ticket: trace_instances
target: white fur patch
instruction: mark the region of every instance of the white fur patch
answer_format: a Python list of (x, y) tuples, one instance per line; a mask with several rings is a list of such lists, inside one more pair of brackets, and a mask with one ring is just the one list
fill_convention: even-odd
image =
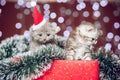
[[(98, 32), (96, 28), (93, 29), (93, 27), (89, 25), (81, 25), (80, 30), (80, 31), (82, 34), (83, 35), (90, 37), (95, 37)], [(90, 28), (94, 30), (89, 31)]]

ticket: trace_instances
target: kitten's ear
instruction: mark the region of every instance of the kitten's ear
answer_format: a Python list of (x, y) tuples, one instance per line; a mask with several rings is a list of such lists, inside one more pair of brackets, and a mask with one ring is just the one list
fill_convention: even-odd
[(88, 24), (87, 31), (89, 32), (97, 30), (96, 28), (95, 30), (95, 27), (91, 25), (89, 26)]
[(55, 33), (57, 33), (62, 29), (58, 26), (56, 27), (55, 28)]

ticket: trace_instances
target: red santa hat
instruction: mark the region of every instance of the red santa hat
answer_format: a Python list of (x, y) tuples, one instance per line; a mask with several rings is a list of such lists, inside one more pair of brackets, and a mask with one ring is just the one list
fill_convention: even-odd
[(34, 8), (33, 12), (34, 22), (32, 29), (33, 27), (33, 30), (36, 30), (43, 26), (46, 22), (46, 21), (38, 10), (36, 6), (36, 2), (34, 1), (35, 2), (31, 2), (31, 6), (35, 7)]

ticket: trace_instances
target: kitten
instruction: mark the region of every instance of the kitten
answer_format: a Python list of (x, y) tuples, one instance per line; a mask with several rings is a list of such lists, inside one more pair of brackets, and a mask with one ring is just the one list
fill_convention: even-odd
[(94, 43), (95, 45), (97, 38), (98, 40), (98, 38), (100, 34), (98, 29), (92, 24), (88, 22), (85, 22), (83, 23), (76, 28), (75, 31), (72, 32), (68, 40), (67, 39), (66, 47), (65, 49), (67, 53), (66, 54), (66, 58), (69, 60), (79, 60), (77, 59), (86, 60), (91, 60), (91, 54), (90, 56), (91, 50), (91, 45), (92, 47)]
[(31, 26), (30, 31), (30, 35), (32, 38), (32, 40), (30, 44), (30, 49), (31, 51), (40, 46), (41, 45), (54, 44), (56, 44), (55, 39), (54, 39), (56, 34), (60, 31), (60, 27), (56, 26), (58, 27), (53, 27), (50, 22), (46, 22), (45, 24), (38, 29), (37, 30), (33, 30)]

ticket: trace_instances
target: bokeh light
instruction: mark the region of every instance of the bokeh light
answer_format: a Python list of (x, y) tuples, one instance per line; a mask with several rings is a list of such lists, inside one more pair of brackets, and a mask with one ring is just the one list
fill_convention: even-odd
[(73, 17), (78, 17), (79, 15), (80, 14), (76, 11), (75, 11), (72, 13)]
[(115, 35), (114, 40), (114, 41), (119, 42), (120, 40), (120, 36), (119, 35)]
[(84, 11), (83, 14), (84, 17), (88, 17), (90, 15), (88, 11)]
[(65, 3), (69, 0), (64, 0), (61, 2)]
[(113, 13), (114, 16), (119, 16), (120, 14), (120, 12), (118, 10), (114, 10)]
[(48, 22), (50, 17), (49, 16), (49, 15), (44, 15), (44, 17)]
[(60, 9), (59, 9), (61, 14), (65, 14), (66, 10), (66, 8), (64, 7), (60, 7)]
[(29, 15), (30, 14), (30, 10), (29, 9), (25, 9), (24, 12), (25, 15)]
[(93, 11), (94, 10), (98, 10), (99, 8), (99, 3), (98, 2), (94, 2), (92, 6)]
[(58, 3), (65, 3), (69, 0), (57, 0)]
[(104, 48), (107, 50), (111, 50), (112, 46), (112, 44), (110, 43), (106, 43)]
[(108, 16), (104, 16), (106, 17), (103, 17), (103, 21), (106, 23), (107, 23), (111, 20), (110, 19)]
[(18, 18), (16, 19), (22, 19), (23, 18), (23, 14), (21, 13), (17, 13), (16, 17)]
[(45, 15), (49, 15), (50, 14), (50, 10), (45, 10), (44, 13)]
[(86, 6), (87, 5), (83, 2), (82, 2), (80, 3), (76, 6), (77, 11), (78, 10), (79, 11), (85, 8)]
[(22, 28), (22, 24), (19, 22), (15, 24), (16, 29), (21, 29)]
[(94, 11), (93, 14), (95, 17), (100, 17), (101, 13), (100, 11)]
[(112, 32), (109, 32), (107, 35), (108, 40), (109, 39), (112, 39), (114, 35)]
[(58, 3), (60, 3), (64, 0), (57, 0)]
[(114, 25), (115, 30), (116, 29), (120, 28), (120, 26), (119, 22), (115, 22)]
[(28, 30), (25, 30), (24, 33), (25, 38), (29, 41), (31, 40), (30, 33)]
[[(48, 8), (44, 10), (44, 18), (49, 21), (50, 15), (49, 17), (50, 11)], [(44, 7), (46, 6), (47, 8), (48, 4), (45, 4)]]
[(69, 19), (68, 18), (65, 22), (66, 25), (71, 25), (72, 21)]
[(5, 6), (6, 2), (6, 0), (1, 0), (0, 2), (1, 6)]
[(77, 0), (78, 3), (80, 3), (84, 1), (85, 0)]
[(58, 20), (59, 23), (63, 23), (64, 22), (64, 18), (63, 17), (59, 17)]
[(25, 6), (28, 8), (31, 8), (32, 7), (30, 3), (31, 2), (26, 2)]
[(95, 21), (94, 24), (99, 30), (101, 27), (101, 23), (99, 21)]
[(67, 30), (70, 32), (73, 31), (73, 30), (71, 26), (67, 26), (66, 29)]
[(17, 4), (16, 4), (13, 6), (17, 9), (20, 9), (20, 6)]
[(66, 9), (65, 14), (67, 15), (69, 15), (73, 12), (69, 9)]
[(2, 37), (2, 31), (0, 31), (0, 37)]
[(56, 14), (55, 12), (51, 12), (50, 17), (51, 19), (55, 19), (57, 15)]
[(17, 4), (18, 2), (18, 5), (22, 6), (24, 3), (24, 1), (22, 0), (18, 0)]
[(49, 10), (50, 9), (50, 5), (48, 4), (44, 4), (43, 8), (46, 10)]
[(108, 2), (107, 0), (101, 0), (100, 3), (101, 6), (103, 7), (107, 6)]
[(63, 32), (64, 37), (67, 39), (69, 37), (70, 33), (70, 31), (66, 30)]

